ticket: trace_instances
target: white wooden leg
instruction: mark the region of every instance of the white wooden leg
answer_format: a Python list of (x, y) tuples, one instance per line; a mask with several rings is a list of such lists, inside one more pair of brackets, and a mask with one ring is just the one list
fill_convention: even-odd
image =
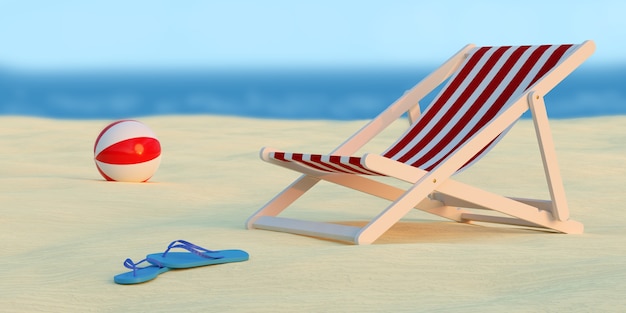
[(306, 175), (303, 175), (295, 181), (256, 212), (246, 221), (247, 228), (253, 228), (252, 226), (257, 218), (261, 216), (276, 216), (321, 180), (321, 179)]
[(533, 118), (535, 129), (540, 150), (553, 207), (552, 211), (555, 218), (561, 221), (565, 221), (569, 219), (569, 211), (561, 176), (559, 169), (554, 145), (543, 98), (535, 92), (529, 93), (529, 100), (530, 108)]

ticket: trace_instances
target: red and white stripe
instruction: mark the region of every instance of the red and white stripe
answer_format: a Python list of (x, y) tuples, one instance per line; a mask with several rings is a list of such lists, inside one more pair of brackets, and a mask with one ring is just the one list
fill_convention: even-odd
[[(416, 123), (409, 128), (397, 141), (384, 152), (383, 156), (429, 171), (434, 168), (463, 145), (469, 139), (492, 120), (509, 105), (554, 67), (577, 47), (577, 45), (539, 45), (537, 46), (520, 46), (480, 47), (473, 49), (458, 70), (449, 78), (447, 83)], [(295, 162), (312, 169), (325, 172), (379, 175), (363, 166), (359, 157), (328, 156), (313, 154), (301, 154), (276, 152), (269, 155), (277, 160)], [(474, 162), (491, 149), (504, 133), (502, 133), (476, 155), (469, 159), (460, 170)]]
[(281, 152), (270, 152), (269, 157), (280, 161), (295, 162), (307, 168), (314, 170), (323, 172), (346, 173), (351, 174), (374, 175), (380, 176), (381, 174), (366, 168), (361, 162), (361, 157), (332, 155), (308, 154)]
[(146, 126), (138, 121), (130, 120), (122, 120), (113, 123), (104, 128), (98, 136), (94, 145), (94, 157), (97, 168), (100, 173), (106, 180), (113, 181), (141, 182), (149, 180), (159, 167), (161, 158), (161, 149), (160, 144), (154, 133)]

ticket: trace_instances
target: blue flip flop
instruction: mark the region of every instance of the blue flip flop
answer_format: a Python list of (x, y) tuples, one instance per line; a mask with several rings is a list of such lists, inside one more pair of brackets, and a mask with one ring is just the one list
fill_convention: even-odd
[[(166, 267), (161, 264), (156, 260), (148, 259), (148, 258), (135, 263), (129, 258), (123, 263), (126, 268), (132, 269), (132, 271), (120, 274), (114, 276), (114, 282), (118, 284), (136, 284), (146, 282), (151, 280), (155, 278), (159, 275), (170, 270), (170, 268)], [(150, 265), (143, 267), (136, 267), (140, 264), (148, 261)]]
[[(147, 261), (155, 265), (160, 264), (165, 267), (178, 269), (183, 268), (188, 268), (211, 265), (235, 262), (239, 262), (248, 260), (249, 256), (247, 252), (240, 250), (209, 250), (191, 243), (184, 240), (176, 240), (169, 245), (165, 252), (150, 254), (147, 257)], [(183, 248), (189, 252), (169, 252), (174, 248)]]

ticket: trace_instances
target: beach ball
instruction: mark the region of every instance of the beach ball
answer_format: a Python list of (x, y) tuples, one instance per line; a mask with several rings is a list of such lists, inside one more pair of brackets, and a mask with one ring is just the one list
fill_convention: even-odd
[(97, 169), (104, 178), (108, 181), (135, 182), (144, 182), (150, 179), (159, 167), (161, 158), (161, 148), (160, 143), (151, 129), (139, 121), (133, 120), (121, 120), (112, 123), (105, 127), (100, 133), (95, 141), (94, 150), (94, 157)]

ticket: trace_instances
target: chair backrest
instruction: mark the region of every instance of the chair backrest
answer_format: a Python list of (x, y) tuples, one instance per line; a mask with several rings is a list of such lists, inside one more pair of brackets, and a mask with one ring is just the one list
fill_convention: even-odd
[[(567, 45), (510, 46), (490, 47), (476, 47), (467, 56), (456, 72), (451, 75), (446, 84), (417, 121), (391, 146), (382, 154), (386, 157), (429, 171), (458, 149), (469, 139), (492, 120), (510, 104), (521, 96), (580, 45)], [(459, 170), (465, 168), (489, 151), (506, 131), (497, 136), (477, 154), (468, 160)]]

